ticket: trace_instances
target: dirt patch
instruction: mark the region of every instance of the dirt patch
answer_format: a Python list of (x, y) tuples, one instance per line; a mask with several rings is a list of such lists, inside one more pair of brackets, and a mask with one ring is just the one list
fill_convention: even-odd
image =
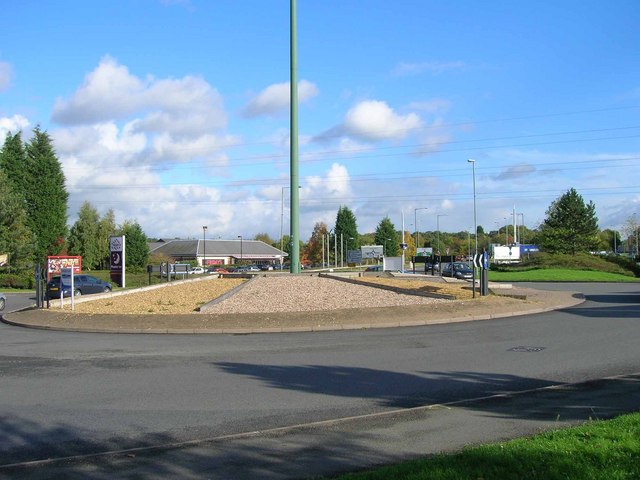
[(436, 282), (419, 279), (390, 278), (384, 277), (362, 277), (356, 279), (361, 282), (376, 285), (382, 285), (411, 290), (454, 296), (456, 300), (470, 299), (474, 296), (470, 284), (466, 282), (454, 282), (450, 283), (442, 282)]
[(162, 288), (103, 299), (76, 304), (74, 313), (81, 314), (160, 314), (158, 315), (195, 313), (198, 307), (220, 296), (245, 282), (245, 279), (220, 278), (211, 280), (195, 282), (188, 282), (178, 285), (173, 285)]

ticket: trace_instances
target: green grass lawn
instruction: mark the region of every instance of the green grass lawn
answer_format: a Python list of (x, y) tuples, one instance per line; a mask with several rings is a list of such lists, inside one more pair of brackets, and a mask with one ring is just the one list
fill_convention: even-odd
[(545, 268), (543, 269), (535, 269), (523, 271), (503, 272), (489, 270), (488, 277), (490, 281), (503, 281), (508, 282), (529, 281), (534, 282), (538, 281), (561, 282), (640, 282), (639, 278), (614, 273), (588, 270), (581, 270), (554, 268)]
[(380, 480), (385, 479), (410, 480), (458, 480), (462, 479), (479, 480), (562, 479), (583, 480), (640, 479), (640, 412), (619, 417), (608, 421), (592, 421), (578, 427), (552, 431), (528, 438), (482, 446), (467, 448), (456, 454), (435, 456), (427, 459), (411, 461), (356, 474), (348, 474), (336, 478), (340, 480)]

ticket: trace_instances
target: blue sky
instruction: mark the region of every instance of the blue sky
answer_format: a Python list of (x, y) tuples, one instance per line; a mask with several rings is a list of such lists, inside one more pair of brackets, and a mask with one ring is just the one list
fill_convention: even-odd
[[(601, 228), (620, 228), (634, 212), (640, 217), (640, 29), (639, 1), (458, 1), (298, 0), (298, 48), (301, 238), (306, 240), (318, 220), (332, 227), (340, 204), (353, 209), (361, 232), (370, 232), (387, 214), (399, 229), (403, 210), (406, 230), (435, 230), (438, 214), (441, 231), (473, 230), (472, 168), (467, 159), (475, 159), (478, 223), (488, 231), (508, 222), (514, 207), (529, 228), (541, 223), (551, 202), (572, 187), (596, 205)], [(73, 223), (82, 201), (89, 201), (102, 213), (113, 208), (118, 222), (135, 218), (150, 237), (200, 237), (205, 224), (208, 238), (248, 238), (263, 231), (278, 239), (283, 218), (288, 233), (289, 137), (289, 2), (284, 0), (205, 1), (201, 0), (39, 1), (7, 2), (0, 17), (0, 141), (8, 131), (22, 130), (26, 138), (36, 124), (50, 132), (65, 173), (70, 194), (69, 223)]]

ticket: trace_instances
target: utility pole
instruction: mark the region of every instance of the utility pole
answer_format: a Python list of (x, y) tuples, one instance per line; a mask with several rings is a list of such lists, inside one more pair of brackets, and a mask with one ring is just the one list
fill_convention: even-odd
[(290, 226), (291, 245), (290, 252), (290, 273), (295, 274), (300, 273), (299, 224), (299, 188), (298, 137), (298, 113), (297, 68), (297, 36), (296, 13), (296, 0), (290, 0), (290, 119), (290, 213), (291, 211)]

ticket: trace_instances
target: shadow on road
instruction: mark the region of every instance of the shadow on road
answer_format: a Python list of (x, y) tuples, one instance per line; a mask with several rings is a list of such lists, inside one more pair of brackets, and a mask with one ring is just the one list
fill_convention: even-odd
[[(314, 366), (290, 367), (220, 362), (217, 366), (232, 374), (243, 375), (266, 382), (272, 387), (328, 395), (375, 398), (389, 408), (386, 415), (373, 418), (354, 418), (326, 428), (304, 426), (234, 437), (224, 437), (171, 446), (177, 440), (168, 434), (146, 435), (142, 437), (116, 436), (104, 441), (92, 441), (92, 433), (61, 424), (49, 427), (20, 418), (0, 418), (0, 478), (40, 479), (44, 478), (87, 479), (130, 478), (142, 479), (175, 478), (308, 478), (324, 468), (334, 473), (354, 470), (366, 465), (394, 462), (406, 457), (401, 452), (383, 453), (368, 442), (397, 421), (428, 432), (433, 429), (441, 415), (430, 409), (401, 410), (401, 408), (466, 399), (472, 392), (475, 397), (550, 385), (548, 381), (502, 374), (465, 372), (424, 372), (414, 375), (363, 368)], [(492, 424), (500, 419), (533, 421), (547, 426), (560, 418), (564, 421), (608, 418), (626, 411), (637, 410), (640, 403), (640, 377), (633, 376), (537, 391), (458, 403), (455, 410), (480, 412)], [(42, 465), (7, 466), (14, 463), (48, 459), (62, 459)], [(623, 391), (624, 400), (612, 402), (612, 392)], [(100, 453), (133, 448), (144, 449), (105, 455)], [(64, 459), (72, 455), (100, 454), (89, 458)], [(377, 433), (368, 429), (374, 423)]]

